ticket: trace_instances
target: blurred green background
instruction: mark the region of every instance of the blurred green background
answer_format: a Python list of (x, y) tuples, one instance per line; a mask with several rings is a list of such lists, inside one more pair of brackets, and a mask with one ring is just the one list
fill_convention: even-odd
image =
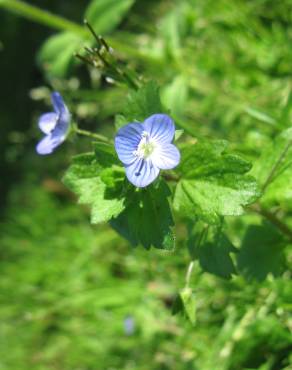
[[(177, 293), (184, 285), (189, 258), (183, 238), (178, 237), (176, 252), (154, 250), (133, 249), (108, 226), (90, 226), (88, 210), (77, 205), (73, 196), (62, 184), (60, 180), (73, 154), (90, 149), (90, 141), (82, 139), (67, 143), (51, 156), (38, 157), (34, 148), (40, 136), (37, 127), (38, 114), (48, 111), (50, 88), (61, 91), (81, 127), (111, 135), (114, 131), (114, 117), (123, 107), (126, 91), (123, 86), (109, 85), (99, 73), (77, 63), (72, 56), (74, 51), (79, 51), (87, 41), (81, 31), (67, 38), (40, 19), (36, 23), (0, 8), (0, 71), (1, 75), (0, 126), (1, 215), (0, 234), (1, 272), (0, 295), (0, 370), (91, 370), (95, 369), (180, 370), (231, 370), (252, 369), (269, 370), (292, 369), (292, 326), (291, 249), (285, 249), (281, 270), (256, 271), (255, 276), (235, 276), (228, 281), (202, 271), (196, 261), (191, 282), (194, 293), (193, 301), (196, 320), (192, 324), (182, 316), (172, 316), (172, 307)], [(253, 160), (281, 129), (289, 127), (291, 122), (292, 0), (182, 0), (90, 1), (80, 0), (34, 0), (27, 3), (41, 7), (81, 25), (87, 7), (95, 27), (108, 37), (123, 62), (149, 79), (154, 79), (162, 86), (161, 93), (164, 102), (196, 135), (230, 140), (234, 149)], [(230, 220), (230, 234), (236, 247), (240, 242), (240, 235), (249, 223), (259, 223), (256, 217), (247, 216), (239, 221)], [(61, 41), (52, 41), (57, 34)], [(266, 247), (270, 249), (269, 240), (265, 240)]]

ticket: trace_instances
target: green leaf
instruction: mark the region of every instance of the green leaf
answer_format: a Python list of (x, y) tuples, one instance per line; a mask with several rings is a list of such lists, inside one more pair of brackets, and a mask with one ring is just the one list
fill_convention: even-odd
[(37, 58), (38, 62), (46, 72), (49, 77), (53, 77), (62, 78), (66, 77), (68, 73), (70, 68), (74, 63), (74, 61), (78, 62), (74, 57), (74, 53), (80, 46), (82, 42), (82, 38), (74, 33), (68, 32), (63, 32), (52, 36), (44, 43), (38, 54)]
[(203, 141), (191, 146), (189, 146), (182, 150), (182, 159), (179, 168), (179, 170), (185, 178), (189, 178), (191, 179), (206, 176), (220, 176), (224, 174), (232, 173), (243, 174), (247, 172), (251, 169), (251, 163), (237, 155), (231, 154), (225, 152), (228, 147), (228, 142), (223, 140), (216, 140), (218, 141), (205, 142)]
[(122, 20), (129, 10), (132, 5), (134, 4), (135, 0), (92, 0), (87, 8), (85, 13), (85, 17), (91, 25), (97, 34), (102, 34), (107, 33), (115, 29)]
[(168, 54), (172, 56), (177, 58), (181, 57), (181, 50), (183, 43), (188, 35), (189, 31), (191, 30), (195, 20), (195, 14), (194, 9), (188, 2), (184, 1), (180, 1), (177, 6), (174, 7), (172, 11), (167, 13), (165, 17), (161, 19), (160, 26), (161, 34), (162, 34)]
[(203, 270), (226, 279), (230, 279), (232, 274), (236, 273), (235, 267), (230, 255), (231, 252), (237, 252), (236, 248), (232, 244), (225, 234), (223, 232), (221, 227), (207, 227), (201, 223), (197, 223), (192, 231), (188, 243), (188, 247), (192, 257), (198, 259)]
[[(153, 114), (158, 113), (163, 113), (164, 111), (160, 100), (159, 89), (158, 85), (155, 82), (151, 81), (147, 83), (137, 91), (133, 91), (129, 94), (127, 103), (123, 113), (124, 119), (124, 123), (136, 121), (142, 122), (148, 117)], [(119, 122), (122, 122), (121, 118), (119, 118)]]
[[(101, 176), (103, 169), (97, 161), (94, 154), (89, 153), (87, 154), (77, 156), (73, 161), (73, 163), (67, 171), (63, 179), (64, 184), (72, 191), (78, 195), (80, 204), (87, 204), (91, 206), (91, 222), (94, 223), (106, 222), (113, 218), (118, 216), (124, 209), (124, 198), (121, 191), (108, 191), (106, 184), (102, 181)], [(115, 188), (116, 183), (111, 180), (111, 186)], [(119, 190), (120, 184), (118, 181), (117, 186)]]
[(172, 227), (174, 224), (168, 200), (170, 194), (170, 190), (165, 182), (161, 180), (158, 184), (150, 186), (144, 189), (137, 189), (131, 186), (131, 191), (127, 195), (127, 202), (124, 211), (115, 219), (111, 221), (112, 227), (130, 242), (134, 246), (141, 245), (147, 249), (152, 246), (156, 248), (170, 250), (174, 249), (175, 243)]
[(188, 87), (186, 79), (184, 76), (176, 76), (172, 82), (163, 89), (162, 94), (162, 101), (164, 106), (169, 108), (172, 115), (179, 117), (183, 115), (187, 101), (188, 97)]
[(100, 173), (101, 180), (104, 182), (109, 189), (113, 189), (117, 191), (120, 191), (125, 179), (125, 172), (123, 167), (114, 165), (113, 166), (103, 169)]
[(184, 134), (184, 130), (182, 129), (177, 129), (179, 130), (175, 130), (175, 135), (174, 140), (175, 142), (179, 140), (182, 135)]
[(256, 109), (249, 107), (245, 109), (246, 113), (248, 113), (251, 117), (255, 118), (260, 121), (267, 123), (271, 125), (275, 125), (276, 124), (276, 120), (265, 113), (262, 112)]
[(95, 142), (93, 145), (97, 162), (103, 167), (111, 166), (118, 162), (118, 159), (116, 153), (114, 149), (114, 146), (106, 143), (100, 142)]
[(186, 287), (181, 290), (177, 296), (173, 305), (172, 313), (175, 314), (181, 314), (185, 317), (194, 325), (196, 321), (196, 299), (194, 294), (191, 288), (187, 287)]
[(236, 155), (223, 153), (227, 146), (226, 142), (219, 141), (212, 143), (200, 143), (187, 148), (182, 151), (182, 160), (179, 169), (183, 178), (178, 184), (176, 188), (174, 200), (174, 208), (184, 216), (193, 219), (197, 218), (201, 219), (209, 224), (215, 224), (220, 222), (222, 216), (236, 216), (244, 213), (243, 207), (254, 202), (260, 195), (257, 184), (254, 178), (245, 174), (251, 167), (250, 163)]
[(277, 205), (286, 210), (292, 210), (292, 191), (291, 193), (292, 181), (291, 169), (292, 163), (292, 128), (289, 128), (276, 137), (276, 138), (263, 152), (259, 160), (255, 162), (254, 168), (252, 172), (257, 178), (259, 182), (264, 188), (264, 193), (261, 199), (261, 205), (266, 208), (269, 208)]
[(240, 251), (237, 257), (237, 263), (239, 271), (249, 280), (253, 279), (262, 280), (270, 273), (276, 276), (281, 272), (283, 255), (283, 236), (270, 224), (266, 223), (262, 225), (251, 225), (247, 230), (242, 243)]

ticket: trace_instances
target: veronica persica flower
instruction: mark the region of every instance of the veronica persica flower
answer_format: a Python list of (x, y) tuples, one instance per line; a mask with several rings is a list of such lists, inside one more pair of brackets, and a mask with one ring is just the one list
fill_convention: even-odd
[(161, 169), (164, 170), (171, 169), (177, 166), (180, 160), (180, 153), (176, 147), (171, 143), (174, 137), (175, 131), (175, 127), (171, 118), (164, 114), (154, 114), (148, 118), (142, 123), (130, 123), (125, 126), (120, 128), (115, 138), (115, 148), (118, 156), (125, 166), (127, 179), (133, 184), (138, 187), (145, 187), (154, 181), (157, 177)]
[(65, 140), (69, 132), (70, 126), (70, 120), (71, 116), (69, 111), (63, 100), (62, 96), (57, 92), (53, 92), (51, 95), (52, 104), (55, 112), (44, 113), (40, 118), (38, 124), (40, 129), (46, 136), (37, 144), (36, 149), (37, 153), (43, 155), (49, 154), (53, 152), (55, 148), (62, 144)]

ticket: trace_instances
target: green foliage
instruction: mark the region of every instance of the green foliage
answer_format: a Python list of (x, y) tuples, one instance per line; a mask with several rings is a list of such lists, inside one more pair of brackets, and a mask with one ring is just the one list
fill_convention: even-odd
[[(89, 368), (115, 368), (128, 370), (171, 369), (186, 370), (190, 368), (229, 370), (265, 366), (270, 370), (271, 364), (280, 369), (289, 368), (289, 350), (291, 346), (290, 321), (291, 283), (289, 277), (271, 278), (256, 284), (246, 283), (238, 276), (227, 282), (207, 274), (202, 274), (195, 266), (190, 284), (192, 292), (189, 308), (192, 315), (196, 310), (196, 320), (193, 326), (179, 316), (171, 316), (171, 306), (176, 297), (175, 287), (181, 288), (184, 283), (182, 273), (187, 267), (187, 257), (184, 249), (180, 247), (174, 255), (153, 249), (150, 253), (140, 248), (130, 250), (124, 242), (108, 228), (98, 226), (93, 228), (87, 223), (87, 215), (79, 209), (62, 193), (53, 193), (38, 183), (34, 185), (30, 182), (15, 185), (11, 190), (6, 215), (0, 226), (1, 262), (2, 278), (0, 288), (1, 303), (0, 307), (1, 333), (5, 338), (0, 345), (0, 364), (5, 369), (45, 369), (70, 370), (81, 366)], [(132, 335), (127, 335), (124, 330), (124, 319), (131, 315), (136, 325)]]
[(160, 28), (165, 44), (166, 51), (171, 57), (178, 58), (182, 55), (181, 49), (183, 48), (183, 41), (189, 34), (192, 24), (195, 20), (195, 16), (191, 4), (183, 0), (171, 11), (161, 20), (160, 24)]
[(164, 88), (162, 92), (162, 97), (163, 105), (170, 108), (170, 113), (176, 117), (181, 117), (185, 111), (188, 98), (188, 87), (186, 79), (184, 76), (177, 76), (173, 81)]
[[(120, 214), (125, 208), (124, 204), (125, 200), (124, 196), (115, 189), (112, 191), (108, 191), (107, 182), (110, 184), (110, 188), (115, 188), (117, 184), (122, 186), (122, 182), (116, 181), (116, 172), (106, 173), (103, 170), (95, 155), (93, 154), (86, 154), (77, 156), (73, 159), (73, 163), (66, 173), (63, 180), (67, 187), (78, 195), (80, 204), (87, 204), (91, 206), (91, 223), (97, 223), (106, 222)], [(106, 183), (101, 180), (105, 179)]]
[(223, 231), (221, 226), (219, 227), (209, 227), (200, 223), (197, 223), (190, 233), (188, 243), (188, 248), (193, 259), (198, 259), (203, 270), (221, 277), (228, 279), (230, 279), (232, 275), (236, 273), (236, 269), (229, 253), (237, 251)]
[(153, 114), (158, 113), (163, 113), (164, 110), (161, 104), (158, 85), (153, 81), (145, 83), (138, 91), (131, 91), (128, 97), (123, 113), (122, 117), (120, 116), (116, 123), (117, 128), (121, 127), (127, 123), (136, 121), (141, 122)]
[(282, 269), (283, 257), (283, 236), (271, 225), (267, 223), (261, 225), (250, 225), (247, 230), (244, 236), (240, 250), (237, 257), (237, 262), (240, 272), (248, 279), (252, 279), (263, 280), (270, 273), (276, 276), (279, 275)]
[(172, 228), (174, 224), (168, 200), (168, 198), (171, 194), (167, 185), (163, 180), (158, 183), (144, 189), (135, 190), (132, 188), (131, 192), (127, 194), (127, 200), (125, 204), (125, 210), (115, 219), (111, 221), (111, 226), (135, 246), (141, 244), (144, 248), (148, 249), (152, 246), (156, 248), (171, 250), (175, 247), (175, 237)]
[(173, 311), (172, 309), (173, 314), (181, 314), (185, 317), (194, 325), (196, 321), (196, 299), (195, 295), (190, 287), (184, 287), (179, 293), (176, 298), (173, 307)]
[(104, 34), (114, 30), (121, 21), (132, 5), (134, 4), (135, 0), (118, 0), (120, 1), (112, 0), (92, 0), (89, 5), (85, 12), (85, 17), (92, 26), (94, 30), (97, 34)]
[(280, 206), (286, 210), (292, 210), (292, 197), (291, 190), (292, 182), (291, 175), (292, 153), (292, 130), (290, 127), (289, 129), (282, 131), (275, 139), (263, 152), (260, 158), (255, 162), (255, 166), (253, 172), (258, 178), (260, 183), (265, 189), (263, 196), (261, 199), (261, 204), (266, 208), (274, 206)]
[(226, 142), (219, 141), (214, 143), (202, 142), (189, 147), (182, 151), (182, 159), (180, 167), (180, 171), (184, 178), (180, 180), (176, 188), (174, 200), (174, 208), (183, 215), (192, 219), (196, 217), (201, 219), (210, 224), (220, 223), (221, 216), (241, 215), (244, 211), (242, 207), (255, 201), (259, 196), (257, 184), (254, 178), (245, 174), (250, 168), (250, 163), (244, 160), (240, 156), (225, 153), (226, 146)]
[[(112, 369), (139, 370), (240, 370), (244, 369), (287, 370), (291, 368), (291, 209), (291, 120), (292, 116), (291, 71), (291, 0), (273, 2), (269, 0), (251, 1), (203, 0), (163, 1), (91, 1), (85, 13), (97, 32), (111, 33), (107, 41), (114, 49), (109, 58), (123, 72), (127, 72), (139, 87), (130, 93), (127, 101), (127, 79), (103, 69), (83, 68), (72, 75), (73, 53), (86, 45), (96, 46), (84, 27), (53, 14), (61, 12), (81, 21), (84, 16), (84, 2), (48, 2), (49, 13), (17, 0), (0, 0), (0, 6), (43, 24), (39, 29), (5, 14), (1, 19), (3, 26), (1, 69), (5, 72), (1, 80), (5, 91), (16, 90), (18, 94), (8, 94), (0, 111), (1, 121), (2, 155), (7, 171), (2, 177), (9, 192), (3, 214), (0, 225), (1, 262), (0, 311), (2, 340), (0, 348), (0, 368), (30, 370)], [(75, 157), (64, 179), (66, 184), (79, 198), (80, 203), (90, 205), (93, 222), (108, 222), (126, 241), (105, 225), (88, 225), (88, 208), (73, 205), (70, 193), (57, 181), (73, 154), (88, 151), (89, 140), (73, 140), (50, 156), (37, 158), (34, 151), (36, 133), (24, 126), (28, 116), (35, 117), (42, 112), (29, 112), (29, 105), (17, 96), (28, 96), (28, 76), (34, 76), (33, 86), (42, 85), (30, 54), (42, 41), (44, 24), (62, 31), (45, 41), (39, 55), (39, 64), (48, 77), (52, 88), (64, 92), (75, 121), (113, 140), (113, 116), (118, 127), (133, 121), (142, 121), (153, 113), (166, 112), (185, 133), (176, 144), (182, 152), (181, 165), (174, 171), (161, 173), (158, 182), (143, 190), (136, 190), (127, 181), (112, 144), (94, 143), (93, 152)], [(48, 100), (48, 88), (39, 87), (30, 92), (32, 99)], [(126, 332), (123, 320), (130, 316), (134, 323), (133, 333)], [(173, 304), (181, 315), (170, 316)], [(127, 241), (131, 243), (146, 248), (129, 248)], [(171, 214), (173, 206), (176, 210), (175, 225)], [(188, 275), (191, 256), (193, 269)], [(31, 32), (15, 32), (27, 28)], [(193, 226), (186, 231), (186, 222)]]
[(73, 59), (73, 55), (80, 47), (82, 43), (82, 38), (79, 36), (71, 32), (63, 32), (52, 36), (44, 43), (38, 54), (38, 62), (50, 78), (51, 77), (63, 78), (67, 76), (71, 66), (76, 63), (76, 59)]

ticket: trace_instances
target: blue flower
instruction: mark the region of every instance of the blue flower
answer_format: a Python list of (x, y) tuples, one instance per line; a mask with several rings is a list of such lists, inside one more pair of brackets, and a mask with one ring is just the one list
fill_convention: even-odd
[(124, 330), (126, 335), (132, 335), (134, 333), (135, 329), (135, 321), (133, 317), (131, 316), (127, 316), (124, 320)]
[(37, 153), (43, 155), (49, 154), (53, 152), (55, 148), (62, 144), (65, 140), (69, 132), (70, 126), (70, 113), (68, 109), (63, 100), (62, 96), (57, 92), (53, 92), (51, 95), (52, 104), (54, 108), (54, 112), (44, 113), (40, 118), (38, 124), (40, 129), (46, 136), (37, 144), (36, 149)]
[(180, 161), (180, 153), (176, 147), (171, 143), (174, 137), (175, 131), (175, 127), (171, 118), (164, 114), (154, 114), (148, 118), (142, 123), (130, 123), (120, 129), (117, 134), (115, 140), (115, 148), (119, 158), (125, 166), (127, 179), (134, 185), (138, 187), (145, 187), (154, 181), (157, 177), (161, 169), (171, 169), (177, 166)]

